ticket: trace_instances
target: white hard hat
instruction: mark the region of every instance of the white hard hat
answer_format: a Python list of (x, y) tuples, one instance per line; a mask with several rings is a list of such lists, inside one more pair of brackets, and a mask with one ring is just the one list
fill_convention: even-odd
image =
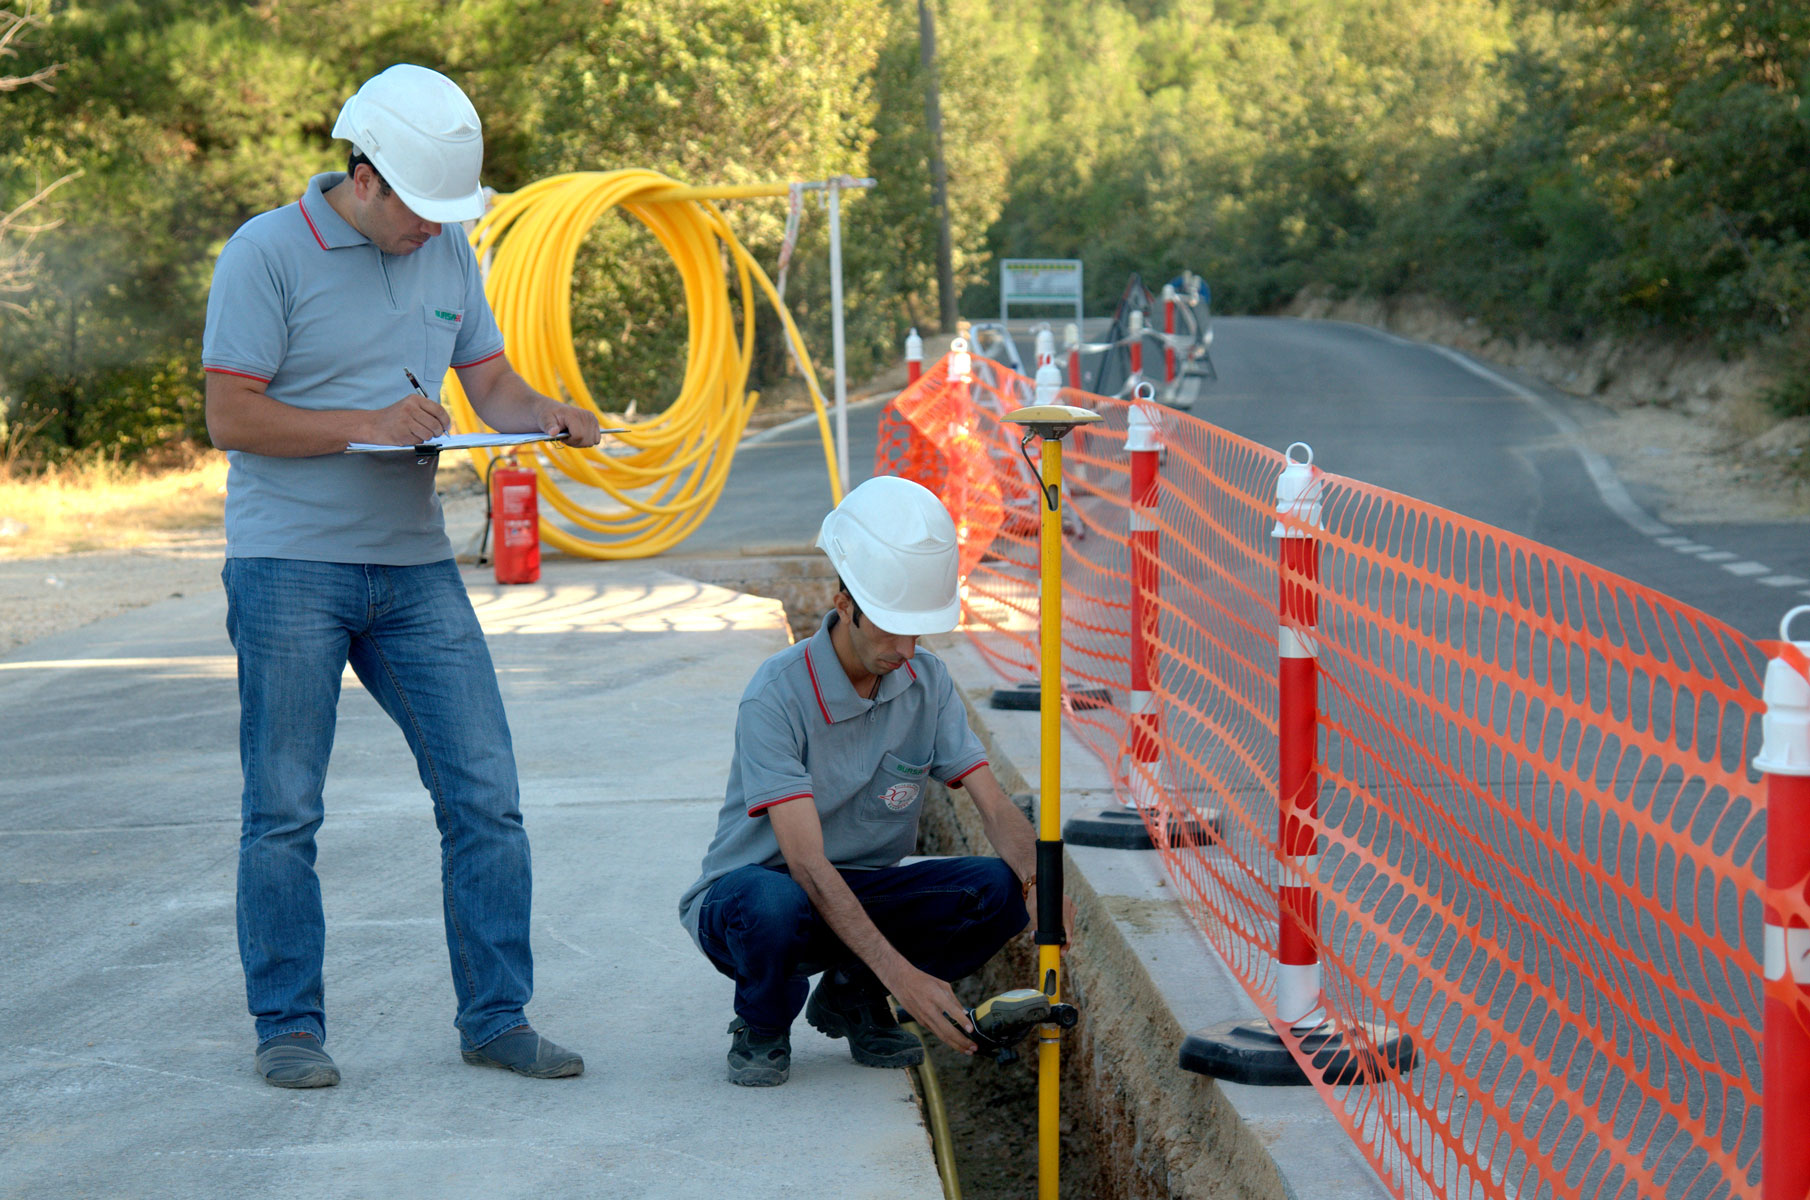
[(954, 523), (941, 501), (922, 485), (897, 477), (878, 475), (849, 492), (823, 522), (815, 545), (824, 550), (862, 612), (883, 632), (903, 636), (948, 632), (956, 627), (960, 616), (958, 540)]
[(423, 221), (456, 222), (482, 217), (486, 207), (479, 183), (483, 154), (481, 123), (473, 106), (458, 85), (441, 73), (413, 64), (397, 64), (368, 79), (344, 105), (333, 129), (333, 137), (348, 140), (365, 155), (404, 204)]

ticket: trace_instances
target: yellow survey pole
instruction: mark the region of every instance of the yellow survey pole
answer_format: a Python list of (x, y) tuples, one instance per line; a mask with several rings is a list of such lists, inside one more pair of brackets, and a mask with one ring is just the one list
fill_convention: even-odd
[[(1100, 422), (1100, 416), (1087, 409), (1062, 405), (1033, 405), (1008, 413), (1007, 420), (1027, 426), (1021, 448), (1027, 450), (1032, 439), (1042, 437), (1041, 469), (1040, 646), (1041, 786), (1036, 868), (1038, 899), (1034, 938), (1038, 948), (1038, 986), (1054, 1005), (1060, 998), (1060, 959), (1064, 939), (1060, 784), (1062, 701), (1062, 438), (1077, 425)], [(1057, 1200), (1059, 1191), (1060, 1027), (1053, 1020), (1038, 1026), (1038, 1200)]]
[[(1062, 439), (1046, 438), (1042, 445), (1042, 481), (1045, 498), (1041, 519), (1040, 620), (1041, 668), (1041, 803), (1039, 817), (1039, 846), (1054, 843), (1059, 862), (1061, 852), (1060, 755), (1062, 706), (1061, 669), (1062, 523), (1061, 519)], [(1053, 1023), (1044, 1023), (1038, 1029), (1039, 1055), (1039, 1200), (1057, 1200), (1059, 1175), (1060, 1067), (1060, 1031)], [(1060, 944), (1055, 939), (1045, 940), (1044, 921), (1038, 920), (1038, 972), (1041, 988), (1054, 1004), (1060, 997)], [(1059, 866), (1052, 890), (1059, 904), (1062, 893)], [(1053, 929), (1062, 929), (1059, 911)], [(1046, 881), (1040, 864), (1039, 883)]]

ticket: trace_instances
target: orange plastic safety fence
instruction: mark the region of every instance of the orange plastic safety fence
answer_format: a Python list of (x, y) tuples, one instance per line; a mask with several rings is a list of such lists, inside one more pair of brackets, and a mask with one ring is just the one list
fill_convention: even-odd
[[(1384, 1181), (1401, 1196), (1616, 1198), (1758, 1196), (1761, 1014), (1769, 995), (1810, 1024), (1801, 989), (1761, 979), (1765, 784), (1748, 766), (1759, 745), (1760, 683), (1767, 657), (1795, 651), (1751, 640), (1703, 613), (1545, 546), (1362, 482), (1322, 473), (1323, 527), (1285, 517), (1283, 527), (1318, 537), (1318, 580), (1278, 568), (1275, 486), (1283, 455), (1177, 411), (1147, 409), (1161, 424), (1154, 675), (1158, 761), (1134, 749), (1127, 703), (1132, 644), (1126, 402), (1066, 392), (1107, 419), (1069, 437), (1063, 644), (1070, 728), (1108, 764), (1122, 798), (1149, 796), (1141, 813), (1203, 932), (1272, 1019), (1281, 883), (1316, 889), (1322, 1000), (1329, 1018), (1362, 1054), (1378, 1056), (1384, 1035), (1408, 1033), (1420, 1059), (1405, 1075), (1315, 1085)], [(979, 358), (971, 381), (949, 380), (945, 360), (895, 400), (891, 416), (910, 430), (883, 442), (875, 469), (920, 479), (944, 497), (963, 534), (964, 626), (1005, 678), (1034, 679), (1037, 545), (1035, 477), (1004, 414), (1032, 397), (1030, 381)], [(1278, 595), (1285, 582), (1318, 596), (1318, 627), (1296, 630), (1318, 648), (1318, 859), (1277, 858)], [(1810, 879), (1771, 894), (1787, 924), (1810, 924)], [(1109, 701), (1073, 703), (1079, 683), (1106, 689)]]

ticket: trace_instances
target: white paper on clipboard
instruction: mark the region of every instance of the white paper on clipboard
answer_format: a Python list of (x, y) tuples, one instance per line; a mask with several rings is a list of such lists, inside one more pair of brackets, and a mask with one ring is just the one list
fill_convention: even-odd
[[(565, 433), (551, 434), (541, 432), (508, 434), (489, 432), (460, 434), (446, 434), (415, 444), (392, 444), (348, 443), (346, 453), (408, 453), (427, 454), (450, 450), (514, 446), (551, 441), (565, 441), (569, 435)], [(624, 432), (622, 428), (601, 430), (604, 434)]]
[(431, 453), (448, 450), (521, 445), (540, 442), (565, 439), (566, 434), (550, 435), (543, 432), (511, 434), (484, 433), (446, 434), (416, 444), (395, 444), (349, 443), (346, 448), (347, 453)]

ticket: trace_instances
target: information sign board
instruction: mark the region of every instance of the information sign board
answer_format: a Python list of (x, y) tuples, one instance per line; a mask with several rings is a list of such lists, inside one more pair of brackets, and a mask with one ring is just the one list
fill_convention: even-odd
[(1077, 324), (1083, 319), (1083, 269), (1081, 260), (1025, 259), (1004, 259), (1000, 265), (1001, 321), (1007, 321), (1012, 304), (1058, 305), (1073, 305)]

